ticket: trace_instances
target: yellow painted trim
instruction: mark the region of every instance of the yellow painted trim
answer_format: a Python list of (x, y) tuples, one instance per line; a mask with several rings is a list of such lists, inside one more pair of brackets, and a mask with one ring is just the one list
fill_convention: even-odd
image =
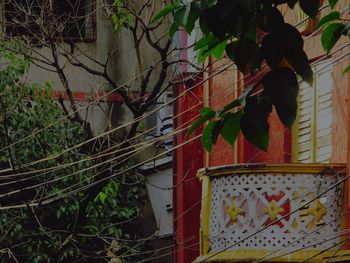
[[(311, 162), (316, 162), (317, 156), (317, 127), (316, 123), (317, 119), (317, 112), (318, 108), (317, 106), (318, 102), (317, 97), (316, 76), (315, 73), (314, 75), (314, 79), (312, 87), (313, 87), (312, 100), (312, 106), (313, 104), (312, 110), (311, 129), (311, 139), (310, 137), (311, 143)], [(315, 67), (313, 70), (315, 71)]]
[[(225, 251), (217, 255), (213, 256), (215, 253), (200, 256), (193, 262), (228, 262), (232, 263), (234, 259), (235, 260), (244, 260), (244, 262), (248, 262), (260, 259), (271, 252), (267, 250), (238, 250), (234, 251)], [(292, 253), (287, 256), (277, 257), (272, 259), (272, 254), (269, 261), (268, 256), (264, 262), (301, 262), (321, 252), (318, 250), (310, 250), (308, 251), (301, 251)], [(350, 261), (350, 250), (338, 251), (335, 257), (334, 254), (336, 251), (332, 251), (326, 252), (320, 255), (315, 256), (314, 258), (307, 261), (309, 263), (313, 262), (316, 263), (322, 263), (327, 262), (331, 257), (331, 262)]]
[[(204, 262), (228, 262), (232, 263), (234, 259), (235, 260), (241, 260), (245, 262), (248, 262), (260, 259), (266, 255), (270, 253), (270, 251), (264, 250), (239, 250), (235, 251), (227, 251), (223, 252), (218, 255), (208, 259), (206, 259), (215, 253), (200, 256), (194, 261), (195, 263)], [(337, 251), (329, 251), (317, 256), (313, 259), (306, 261), (309, 263), (313, 262), (316, 263), (322, 263), (326, 262), (331, 258), (332, 260), (330, 262), (350, 261), (350, 250), (344, 250), (342, 251), (338, 251), (334, 257), (334, 253)], [(310, 250), (302, 252), (301, 251), (293, 253), (287, 256), (277, 257), (268, 261), (263, 262), (301, 262), (319, 253), (321, 250)], [(270, 258), (266, 257), (266, 261)]]
[(207, 254), (209, 251), (209, 223), (210, 217), (211, 191), (211, 181), (209, 177), (203, 177), (202, 180), (202, 198), (201, 219), (201, 230), (200, 234), (201, 238), (201, 254)]
[(300, 115), (300, 101), (299, 97), (298, 95), (297, 106), (298, 108), (296, 118), (292, 126), (291, 145), (292, 162), (296, 162), (298, 161), (299, 143), (298, 145), (299, 129), (299, 123), (297, 120), (299, 119)]
[[(210, 56), (205, 60), (205, 64), (204, 68), (209, 67), (207, 68), (209, 69), (203, 72), (203, 78), (204, 80), (207, 79), (207, 81), (205, 81), (203, 85), (204, 91), (203, 89), (204, 97), (204, 101), (203, 106), (205, 107), (209, 107), (210, 103), (210, 84), (209, 75), (208, 71), (210, 72), (211, 66), (209, 66), (211, 62), (211, 58)], [(204, 152), (204, 163), (205, 167), (209, 167), (209, 158), (210, 160), (209, 152), (205, 151)], [(209, 124), (208, 123), (207, 121), (205, 125)]]
[(327, 262), (330, 258), (332, 259), (328, 262), (342, 262), (346, 261), (350, 262), (350, 251), (348, 250), (337, 251), (336, 255), (333, 255), (334, 253), (333, 254), (329, 253), (331, 255), (326, 255), (324, 258), (324, 262)]
[(226, 175), (247, 174), (251, 174), (252, 176), (257, 173), (262, 174), (281, 174), (285, 173), (302, 174), (318, 174), (329, 168), (334, 170), (334, 172), (343, 175), (347, 174), (346, 168), (346, 164), (296, 164), (262, 164), (232, 165), (213, 167), (201, 169), (197, 172), (198, 177), (207, 176), (222, 176)]
[[(242, 84), (242, 88), (244, 84), (243, 78), (241, 76), (242, 74), (238, 71), (237, 67), (234, 67), (234, 99), (237, 99), (238, 97), (238, 89)], [(233, 145), (234, 163), (237, 164), (238, 162), (238, 136), (237, 138)]]
[[(332, 256), (336, 252), (332, 251), (318, 255), (316, 255), (320, 253), (320, 250), (316, 250), (300, 251), (292, 253), (287, 256), (278, 257), (277, 253), (276, 255), (267, 256), (272, 251), (264, 250), (237, 250), (231, 251), (227, 250), (216, 255), (212, 253), (198, 257), (194, 262), (196, 263), (223, 262), (230, 262), (230, 263), (238, 261), (250, 262), (261, 259), (266, 255), (266, 261), (263, 262), (301, 262), (313, 256), (316, 256), (306, 262), (311, 263), (321, 263), (326, 262), (323, 260)], [(284, 255), (285, 251), (282, 251), (280, 253)]]

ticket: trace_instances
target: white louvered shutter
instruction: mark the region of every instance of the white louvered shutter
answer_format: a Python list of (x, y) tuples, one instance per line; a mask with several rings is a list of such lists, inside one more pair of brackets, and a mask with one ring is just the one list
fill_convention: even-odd
[(332, 151), (331, 136), (332, 122), (332, 90), (333, 82), (331, 73), (332, 71), (332, 67), (325, 67), (329, 62), (323, 63), (316, 67), (316, 89), (317, 102), (316, 109), (316, 143), (315, 148), (316, 152), (315, 157), (317, 163), (326, 163), (330, 162), (331, 155)]
[(311, 87), (304, 82), (300, 85), (299, 102), (299, 112), (297, 120), (297, 131), (296, 129), (297, 135), (296, 143), (297, 149), (297, 161), (303, 163), (308, 163), (312, 162), (312, 140), (313, 118), (313, 104), (314, 106), (313, 98), (314, 100), (313, 91), (314, 93), (313, 87)]
[(330, 161), (332, 149), (331, 142), (332, 110), (332, 75), (331, 77), (332, 67), (324, 67), (329, 64), (329, 61), (325, 61), (314, 68), (315, 75), (313, 88), (303, 81), (300, 86), (298, 109), (298, 115), (293, 132), (295, 133), (293, 138), (294, 142), (294, 161), (302, 163), (311, 163), (315, 162), (320, 163), (326, 163)]

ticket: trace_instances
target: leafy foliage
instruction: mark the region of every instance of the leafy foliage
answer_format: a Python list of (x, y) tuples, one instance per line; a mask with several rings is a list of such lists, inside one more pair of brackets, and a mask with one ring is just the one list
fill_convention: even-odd
[[(202, 133), (202, 142), (206, 150), (211, 151), (211, 145), (216, 143), (217, 137), (220, 133), (227, 142), (231, 145), (241, 129), (246, 139), (261, 149), (266, 151), (268, 147), (269, 132), (268, 117), (274, 107), (281, 122), (288, 127), (292, 125), (296, 117), (297, 108), (298, 82), (298, 75), (302, 80), (311, 84), (313, 80), (313, 73), (306, 54), (303, 49), (304, 41), (299, 31), (293, 26), (285, 22), (283, 16), (278, 7), (283, 4), (287, 4), (292, 9), (298, 2), (303, 12), (312, 18), (316, 17), (321, 4), (319, 0), (223, 0), (212, 0), (208, 1), (193, 1), (188, 4), (184, 4), (179, 1), (163, 10), (155, 16), (154, 21), (172, 12), (174, 16), (174, 22), (170, 37), (174, 35), (174, 29), (184, 28), (188, 34), (193, 31), (193, 21), (197, 21), (204, 36), (196, 44), (194, 49), (199, 51), (198, 60), (203, 62), (210, 54), (217, 58), (221, 58), (225, 50), (228, 57), (236, 64), (238, 69), (244, 74), (249, 73), (253, 74), (262, 67), (260, 66), (265, 62), (270, 69), (254, 87), (250, 87), (244, 99), (247, 103), (240, 103), (239, 99), (226, 106), (220, 114), (216, 113), (215, 118), (209, 108), (205, 110), (211, 113), (201, 117), (193, 123), (188, 133), (192, 132), (206, 121), (211, 120)], [(341, 22), (332, 22), (340, 19), (340, 13), (333, 11), (321, 20), (318, 27), (325, 27), (322, 37), (322, 43), (325, 50), (329, 52), (341, 36), (348, 33), (350, 26)], [(337, 1), (329, 0), (331, 8), (335, 7)], [(232, 137), (228, 138), (228, 129), (232, 129)]]
[[(25, 77), (30, 65), (30, 60), (26, 57), (17, 56), (1, 47), (0, 56), (6, 63), (0, 69), (0, 168), (14, 171), (0, 174), (0, 196), (15, 190), (23, 189), (16, 194), (1, 196), (0, 201), (1, 208), (17, 204), (28, 204), (34, 200), (38, 202), (43, 197), (58, 194), (65, 188), (73, 190), (72, 186), (82, 187), (90, 183), (95, 170), (91, 169), (84, 172), (78, 172), (92, 166), (93, 162), (89, 157), (90, 153), (81, 147), (63, 154), (58, 158), (46, 160), (26, 168), (25, 164), (57, 154), (74, 145), (84, 141), (84, 132), (81, 124), (68, 119), (57, 121), (65, 116), (63, 111), (57, 103), (50, 98), (52, 87), (48, 82), (43, 85), (35, 84), (28, 84)], [(19, 262), (70, 262), (90, 256), (99, 257), (92, 262), (104, 262), (107, 257), (106, 253), (109, 249), (108, 244), (100, 236), (107, 237), (115, 242), (121, 238), (125, 240), (134, 238), (136, 234), (131, 227), (121, 226), (120, 222), (128, 221), (138, 215), (142, 182), (136, 177), (129, 174), (109, 182), (94, 201), (90, 202), (88, 208), (88, 215), (83, 225), (77, 227), (75, 240), (70, 240), (68, 234), (74, 224), (74, 219), (79, 209), (79, 204), (84, 196), (83, 190), (49, 204), (31, 208), (30, 206), (18, 209), (4, 210), (0, 212), (0, 244), (2, 248), (11, 247), (11, 252)], [(10, 147), (11, 144), (52, 123), (55, 123), (40, 133)], [(32, 171), (52, 168), (48, 173), (22, 174)], [(54, 183), (45, 184), (51, 180), (58, 180)], [(7, 42), (3, 45), (17, 45)], [(118, 249), (114, 248), (114, 252), (118, 255)], [(66, 242), (71, 244), (62, 248)], [(59, 165), (61, 169), (52, 169)], [(18, 171), (23, 175), (15, 175)], [(12, 50), (19, 47), (12, 46)], [(119, 247), (124, 246), (121, 241)]]

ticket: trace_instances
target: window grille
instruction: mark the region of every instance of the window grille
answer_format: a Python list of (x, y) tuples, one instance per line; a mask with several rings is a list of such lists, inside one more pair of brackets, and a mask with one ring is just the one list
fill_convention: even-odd
[(96, 39), (96, 0), (2, 0), (2, 7), (3, 31), (7, 37), (20, 36), (25, 36), (34, 39), (41, 40), (47, 40), (48, 38), (61, 39), (65, 41), (92, 41)]

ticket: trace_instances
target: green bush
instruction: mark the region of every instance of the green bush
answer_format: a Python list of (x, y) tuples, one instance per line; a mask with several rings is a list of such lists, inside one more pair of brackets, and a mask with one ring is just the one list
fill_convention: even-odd
[[(75, 219), (80, 203), (84, 199), (86, 192), (80, 191), (65, 197), (58, 194), (69, 186), (77, 185), (73, 190), (88, 184), (96, 171), (92, 169), (79, 173), (83, 169), (95, 164), (89, 157), (90, 153), (85, 147), (78, 148), (63, 154), (56, 158), (36, 163), (30, 166), (26, 164), (60, 153), (66, 149), (85, 141), (83, 124), (68, 119), (58, 103), (51, 99), (52, 85), (48, 82), (42, 85), (28, 83), (26, 77), (30, 64), (29, 56), (17, 56), (2, 45), (0, 49), (0, 56), (3, 63), (0, 69), (0, 167), (9, 171), (0, 173), (0, 195), (16, 190), (21, 190), (15, 194), (5, 195), (0, 198), (0, 207), (39, 202), (52, 194), (61, 198), (56, 201), (38, 206), (6, 209), (0, 210), (0, 246), (4, 249), (0, 261), (12, 262), (14, 258), (20, 262), (72, 262), (80, 258), (80, 262), (104, 262), (108, 253), (118, 253), (118, 247), (128, 247), (130, 243), (121, 241), (135, 238), (136, 233), (122, 223), (138, 216), (141, 184), (139, 179), (131, 175), (119, 177), (109, 182), (94, 200), (89, 203), (83, 225), (77, 226), (73, 236), (70, 232), (74, 227)], [(5, 43), (15, 49), (24, 46), (11, 43)], [(50, 172), (25, 173), (51, 168)], [(73, 162), (78, 162), (73, 165), (66, 165)], [(54, 183), (45, 183), (56, 179)], [(61, 165), (60, 169), (53, 168)]]

